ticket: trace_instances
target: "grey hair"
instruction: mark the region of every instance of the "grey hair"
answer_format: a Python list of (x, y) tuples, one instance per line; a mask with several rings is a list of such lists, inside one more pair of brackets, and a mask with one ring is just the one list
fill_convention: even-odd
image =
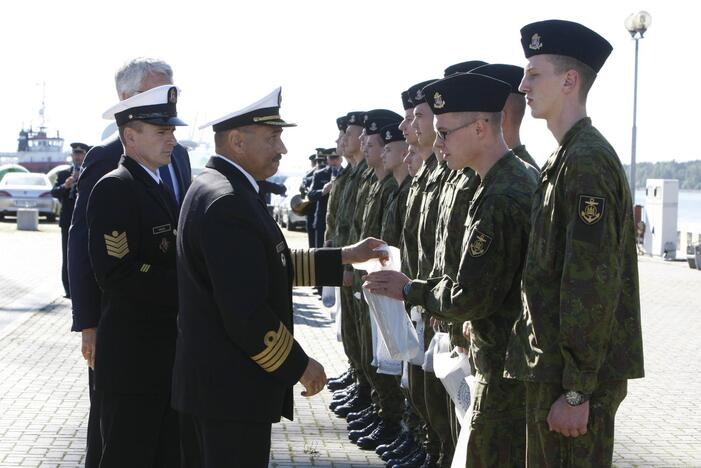
[(139, 92), (145, 77), (150, 74), (158, 74), (168, 76), (172, 82), (173, 73), (172, 68), (165, 62), (159, 59), (139, 57), (124, 64), (115, 74), (115, 83), (117, 92), (120, 97), (124, 95), (128, 97), (133, 95)]

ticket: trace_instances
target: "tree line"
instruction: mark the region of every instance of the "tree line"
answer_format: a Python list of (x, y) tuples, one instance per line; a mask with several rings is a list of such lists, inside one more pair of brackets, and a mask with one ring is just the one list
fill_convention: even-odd
[[(701, 190), (701, 160), (694, 161), (682, 162), (671, 161), (654, 163), (644, 162), (636, 164), (636, 188), (645, 188), (646, 179), (679, 179), (679, 188), (685, 190)], [(624, 165), (627, 176), (630, 177), (630, 165)]]

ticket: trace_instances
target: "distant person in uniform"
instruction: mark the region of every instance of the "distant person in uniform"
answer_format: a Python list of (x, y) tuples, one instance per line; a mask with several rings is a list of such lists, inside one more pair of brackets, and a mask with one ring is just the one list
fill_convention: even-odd
[(170, 85), (163, 85), (133, 96), (117, 104), (104, 114), (116, 120), (125, 152), (118, 167), (101, 178), (90, 193), (87, 210), (89, 256), (97, 282), (102, 292), (101, 318), (98, 326), (94, 360), (95, 386), (100, 395), (100, 426), (104, 445), (99, 468), (135, 466), (167, 468), (180, 466), (180, 452), (178, 415), (170, 406), (171, 375), (175, 350), (177, 310), (176, 237), (178, 206), (174, 195), (159, 172), (159, 167), (167, 167), (176, 144), (175, 127), (186, 124), (177, 117), (177, 87)]
[(211, 158), (186, 195), (178, 230), (178, 283), (180, 295), (177, 348), (173, 379), (173, 406), (195, 426), (195, 440), (183, 439), (183, 451), (197, 454), (190, 467), (218, 468), (223, 467), (267, 468), (270, 452), (271, 423), (293, 416), (293, 385), (299, 381), (305, 388), (302, 394), (309, 397), (321, 391), (327, 382), (322, 365), (307, 355), (293, 335), (292, 286), (341, 285), (342, 264), (380, 255), (372, 249), (382, 244), (378, 239), (341, 249), (290, 250), (280, 229), (265, 208), (256, 180), (263, 180), (275, 174), (286, 148), (281, 139), (282, 128), (294, 125), (282, 120), (279, 111), (281, 92), (279, 88), (255, 104), (217, 119), (202, 127), (213, 126), (217, 154)]
[(68, 273), (67, 250), (68, 235), (77, 192), (77, 183), (83, 161), (87, 152), (91, 148), (87, 144), (76, 142), (70, 144), (72, 151), (71, 155), (72, 167), (58, 172), (55, 184), (50, 194), (61, 202), (61, 209), (59, 217), (59, 225), (61, 229), (62, 253), (62, 281), (66, 298), (71, 298), (70, 291)]
[(326, 218), (329, 196), (332, 186), (332, 182), (340, 173), (342, 161), (335, 148), (323, 149), (323, 154), (326, 161), (326, 165), (315, 172), (312, 178), (312, 182), (308, 193), (308, 197), (313, 203), (314, 209), (312, 226), (315, 234), (315, 242), (314, 247), (323, 247), (326, 228)]
[(525, 93), (533, 117), (543, 119), (559, 144), (544, 166), (532, 206), (530, 239), (522, 277), (523, 314), (515, 324), (505, 363), (505, 375), (526, 382), (528, 466), (567, 467), (606, 467), (612, 464), (616, 411), (627, 393), (627, 380), (643, 377), (643, 353), (633, 203), (627, 179), (620, 160), (612, 146), (592, 124), (586, 109), (587, 94), (612, 49), (608, 41), (595, 32), (577, 23), (557, 19), (528, 24), (521, 29), (521, 43), (528, 62), (520, 88)]
[[(124, 151), (119, 137), (92, 148), (85, 157), (78, 182), (77, 196), (68, 239), (68, 274), (70, 279), (73, 316), (72, 331), (81, 332), (82, 337), (81, 352), (88, 364), (90, 401), (91, 401), (87, 433), (86, 468), (96, 467), (99, 462), (102, 443), (100, 438), (99, 417), (99, 396), (94, 391), (93, 374), (92, 369), (94, 364), (96, 332), (100, 320), (102, 292), (97, 283), (88, 253), (88, 235), (86, 219), (86, 208), (91, 191), (100, 178), (117, 167)], [(171, 67), (160, 59), (138, 58), (127, 63), (118, 70), (115, 76), (115, 82), (118, 96), (121, 101), (155, 87), (173, 83), (173, 73)], [(180, 204), (192, 178), (189, 158), (185, 147), (176, 144), (169, 164), (159, 169), (164, 181), (173, 185), (172, 192)]]

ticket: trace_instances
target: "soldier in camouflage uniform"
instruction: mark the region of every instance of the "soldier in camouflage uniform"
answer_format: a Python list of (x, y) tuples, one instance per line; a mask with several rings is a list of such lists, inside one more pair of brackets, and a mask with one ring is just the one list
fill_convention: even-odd
[[(338, 212), (340, 208), (339, 203), (353, 166), (349, 158), (346, 157), (347, 165), (338, 174), (335, 179), (331, 181), (331, 190), (330, 188), (326, 217), (326, 230), (324, 242), (326, 247), (337, 246), (335, 242), (337, 218)], [(336, 119), (339, 134), (336, 143), (336, 153), (343, 156), (343, 148), (342, 143), (347, 125), (347, 116), (342, 116)]]
[(530, 241), (523, 273), (523, 314), (515, 325), (505, 362), (505, 376), (526, 381), (528, 429), (528, 466), (563, 466), (600, 467), (612, 466), (615, 413), (627, 390), (627, 379), (643, 377), (643, 358), (635, 236), (631, 196), (624, 170), (613, 148), (593, 126), (586, 113), (586, 94), (613, 47), (605, 39), (582, 25), (566, 21), (550, 20), (527, 25), (521, 29), (521, 41), (528, 63), (521, 85), (535, 118), (544, 118), (559, 144), (543, 169), (533, 203)]
[(384, 143), (384, 147), (381, 155), (384, 169), (392, 175), (397, 185), (394, 191), (390, 194), (382, 222), (380, 238), (389, 245), (399, 247), (406, 211), (406, 205), (411, 179), (408, 172), (408, 167), (403, 161), (408, 150), (408, 146), (398, 123), (385, 126), (380, 129), (380, 135)]
[(518, 66), (505, 64), (490, 64), (475, 68), (472, 72), (481, 74), (495, 78), (505, 82), (511, 86), (511, 92), (502, 112), (503, 118), (502, 125), (502, 129), (507, 146), (521, 159), (539, 170), (539, 167), (533, 158), (526, 149), (525, 145), (521, 143), (520, 134), (520, 127), (525, 114), (526, 102), (524, 94), (518, 89), (524, 72), (523, 68)]
[(519, 159), (508, 149), (501, 132), (501, 111), (510, 91), (509, 84), (486, 76), (468, 73), (448, 77), (424, 88), (436, 117), (438, 133), (437, 145), (451, 169), (460, 169), (470, 165), (481, 176), (481, 182), (470, 205), (457, 275), (410, 281), (406, 276), (392, 272), (381, 272), (368, 276), (368, 287), (374, 291), (394, 297), (402, 297), (411, 304), (420, 304), (432, 315), (446, 320), (469, 321), (470, 333), (470, 349), (475, 365), (476, 388), (468, 449), (467, 466), (520, 467), (525, 464), (525, 387), (519, 382), (502, 377), (504, 358), (512, 326), (521, 313), (520, 292), (521, 270), (528, 242), (529, 219), (532, 196), (537, 184), (537, 170)]

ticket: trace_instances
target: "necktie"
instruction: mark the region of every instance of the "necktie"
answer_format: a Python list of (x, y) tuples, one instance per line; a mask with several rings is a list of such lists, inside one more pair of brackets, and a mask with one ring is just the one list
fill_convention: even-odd
[(179, 206), (179, 202), (175, 195), (176, 192), (174, 186), (174, 182), (172, 178), (170, 172), (169, 167), (170, 166), (167, 165), (159, 167), (159, 174), (162, 181), (166, 184), (170, 194), (172, 200), (175, 206)]
[(177, 218), (177, 213), (179, 212), (178, 205), (174, 202), (175, 198), (167, 185), (161, 180), (158, 186), (161, 191), (163, 198), (167, 205), (171, 213)]

